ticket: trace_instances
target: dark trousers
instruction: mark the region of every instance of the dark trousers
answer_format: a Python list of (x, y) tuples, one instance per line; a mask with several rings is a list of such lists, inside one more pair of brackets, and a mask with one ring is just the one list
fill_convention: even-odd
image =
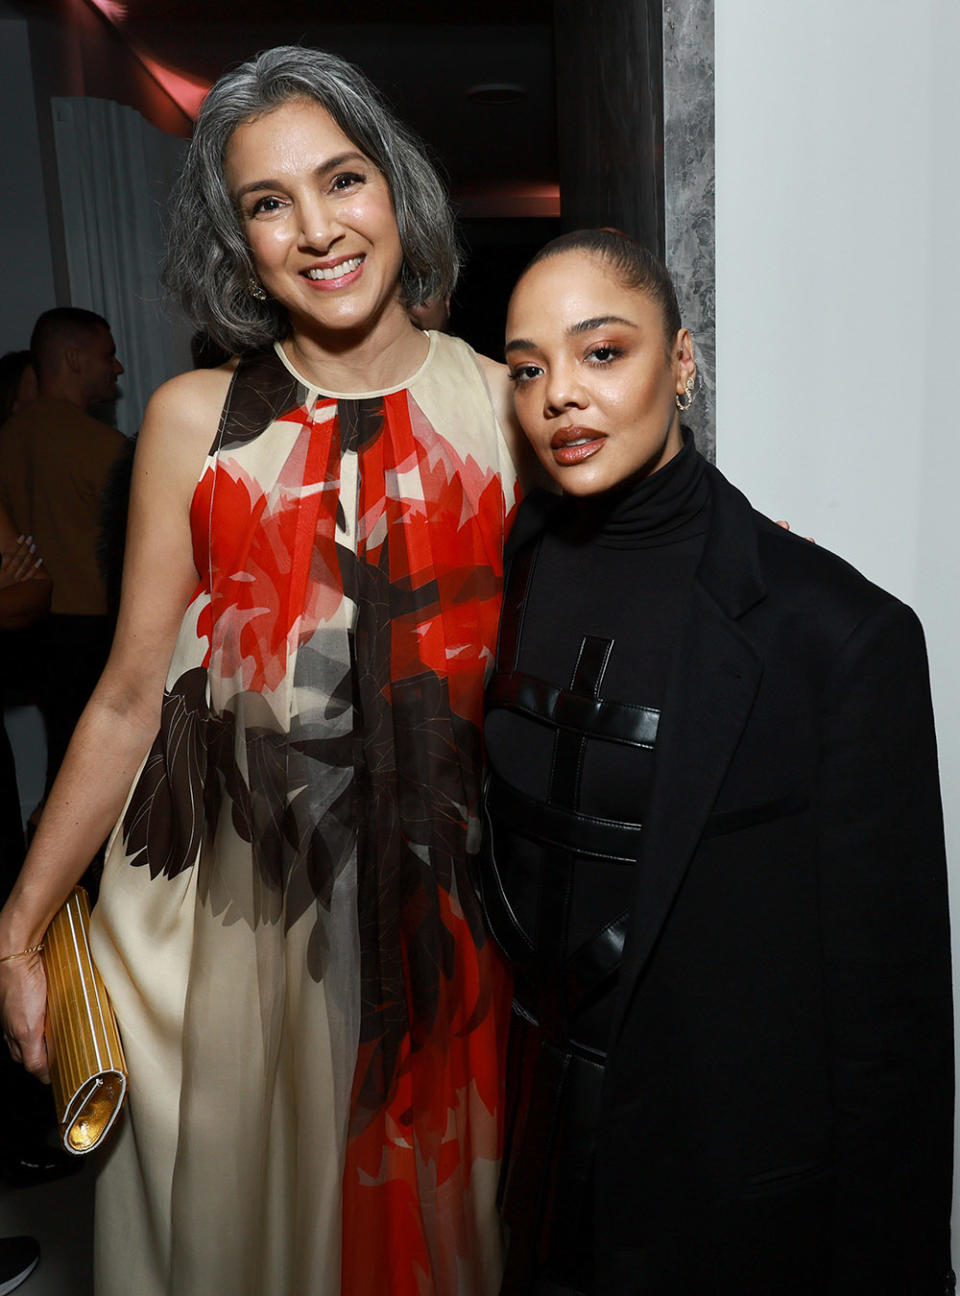
[[(49, 1089), (27, 1074), (21, 1066), (13, 1062), (4, 1043), (0, 1040), (0, 1102), (6, 1117), (0, 1124), (0, 1172), (11, 1157), (16, 1156), (25, 1145), (42, 1140), (44, 1132), (53, 1120), (53, 1107)], [(3, 699), (0, 694), (0, 906), (4, 903), (12, 888), (23, 860), (25, 848), (14, 760), (8, 737), (2, 721)]]
[(50, 789), (62, 762), (75, 726), (103, 670), (111, 643), (113, 626), (109, 617), (50, 614), (38, 629), (38, 648), (41, 670), (38, 692), (38, 699), (45, 725), (48, 749), (46, 791)]

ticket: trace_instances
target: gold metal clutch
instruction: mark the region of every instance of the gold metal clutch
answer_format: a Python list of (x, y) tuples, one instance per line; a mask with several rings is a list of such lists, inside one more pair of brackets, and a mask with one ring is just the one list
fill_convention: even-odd
[(127, 1090), (127, 1071), (116, 1021), (102, 978), (94, 965), (89, 942), (90, 907), (86, 891), (77, 886), (53, 919), (45, 934), (43, 955), (48, 989), (47, 1019), (45, 1033), (55, 1107), (64, 1149), (77, 1155), (92, 1151), (103, 1141), (118, 1116)]

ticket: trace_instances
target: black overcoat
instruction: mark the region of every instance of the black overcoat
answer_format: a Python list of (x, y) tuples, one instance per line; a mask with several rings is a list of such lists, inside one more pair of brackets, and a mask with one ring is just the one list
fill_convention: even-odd
[(752, 510), (746, 499), (711, 466), (712, 518), (663, 708), (631, 922), (621, 971), (619, 1017), (610, 1052), (596, 1167), (597, 1296), (942, 1296), (948, 1270), (952, 1149), (953, 1057), (948, 911), (936, 751), (922, 630), (912, 611), (827, 550), (793, 536)]

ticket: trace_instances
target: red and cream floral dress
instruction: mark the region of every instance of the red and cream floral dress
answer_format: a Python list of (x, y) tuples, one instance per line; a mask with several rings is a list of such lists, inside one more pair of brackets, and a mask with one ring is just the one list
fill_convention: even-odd
[(479, 1296), (499, 1290), (500, 1256), (495, 1200), (501, 1127), (500, 1094), (510, 989), (482, 926), (472, 880), (477, 847), (482, 689), (495, 641), (501, 588), (503, 535), (516, 500), (515, 472), (474, 355), (463, 342), (432, 333), (426, 361), (402, 388), (347, 397), (319, 391), (292, 370), (279, 348), (241, 363), (190, 510), (198, 584), (182, 624), (168, 677), (160, 733), (137, 778), (112, 840), (93, 926), (95, 952), (118, 1012), (130, 1070), (130, 1106), (98, 1186), (97, 1296)]

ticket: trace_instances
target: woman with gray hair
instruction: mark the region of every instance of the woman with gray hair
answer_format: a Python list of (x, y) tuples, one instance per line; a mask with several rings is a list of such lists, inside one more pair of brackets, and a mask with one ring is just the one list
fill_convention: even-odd
[(0, 917), (0, 994), (12, 1053), (43, 1076), (43, 930), (113, 823), (93, 943), (120, 1020), (130, 1072), (130, 1107), (98, 1186), (97, 1276), (99, 1296), (379, 1293), (493, 1294), (501, 1275), (495, 1200), (500, 1134), (500, 1075), (509, 990), (482, 927), (471, 876), (478, 841), (481, 693), (497, 630), (503, 533), (516, 498), (505, 373), (458, 340), (415, 328), (409, 308), (451, 291), (458, 257), (446, 197), (425, 155), (357, 69), (322, 52), (290, 47), (270, 51), (222, 78), (205, 101), (175, 198), (168, 279), (194, 323), (239, 358), (175, 378), (154, 395), (139, 439), (119, 629), (107, 669), (78, 727), (17, 888)]

